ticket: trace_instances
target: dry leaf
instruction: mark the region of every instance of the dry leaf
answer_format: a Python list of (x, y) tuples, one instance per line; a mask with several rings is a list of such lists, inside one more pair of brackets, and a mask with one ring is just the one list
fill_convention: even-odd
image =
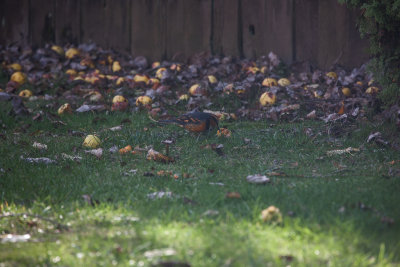
[(316, 111), (314, 110), (312, 111), (306, 115), (306, 118), (309, 119), (315, 119), (316, 117)]
[(221, 136), (227, 137), (231, 137), (231, 131), (229, 129), (225, 128), (220, 128), (217, 132), (217, 134), (216, 135), (220, 137)]
[(264, 175), (256, 174), (254, 175), (250, 175), (246, 177), (246, 180), (251, 183), (260, 184), (265, 184), (270, 182), (270, 178), (269, 178)]
[(378, 144), (383, 145), (387, 145), (390, 143), (386, 141), (382, 138), (382, 134), (379, 132), (375, 132), (377, 133), (373, 133), (368, 136), (367, 143), (369, 143), (373, 141)]
[(32, 146), (35, 148), (42, 150), (47, 150), (47, 146), (46, 144), (42, 144), (37, 142), (34, 142)]
[(120, 126), (116, 126), (108, 129), (111, 131), (113, 131), (113, 132), (122, 130), (122, 125), (118, 125)]
[(83, 105), (76, 110), (76, 112), (83, 113), (81, 112), (96, 111), (101, 111), (106, 109), (106, 106), (104, 105), (87, 105), (85, 104)]
[(335, 150), (327, 151), (327, 155), (329, 156), (338, 155), (347, 154), (345, 153), (351, 154), (351, 152), (359, 152), (360, 150), (361, 149), (349, 147), (345, 149)]
[(236, 192), (227, 192), (225, 196), (225, 198), (229, 198), (240, 199), (241, 197), (240, 193)]
[(33, 158), (25, 158), (22, 156), (21, 155), (21, 159), (31, 163), (39, 163), (50, 164), (57, 163), (56, 161), (45, 157)]
[(154, 150), (155, 149), (150, 149), (147, 154), (147, 156), (146, 156), (148, 160), (153, 160), (158, 162), (167, 163), (174, 162), (174, 159), (165, 155), (161, 154), (161, 153)]
[(98, 158), (100, 158), (101, 157), (103, 153), (103, 149), (102, 148), (98, 148), (98, 149), (89, 150), (85, 150), (85, 153), (91, 154), (97, 157)]
[(126, 154), (132, 151), (132, 147), (133, 146), (129, 145), (123, 148), (119, 149), (119, 154), (124, 155), (122, 154)]
[(78, 156), (73, 156), (63, 153), (61, 155), (63, 159), (67, 159), (72, 160), (78, 162), (80, 162), (82, 159), (82, 157)]
[(147, 197), (150, 199), (156, 199), (167, 198), (171, 198), (173, 195), (173, 193), (168, 191), (167, 192), (161, 191), (157, 192), (155, 192), (153, 193), (147, 194)]

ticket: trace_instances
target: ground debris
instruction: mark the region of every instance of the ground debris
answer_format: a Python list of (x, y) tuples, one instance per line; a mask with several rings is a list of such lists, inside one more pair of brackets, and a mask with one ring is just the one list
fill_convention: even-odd
[(47, 165), (48, 164), (53, 164), (58, 162), (55, 160), (53, 160), (49, 158), (44, 157), (34, 158), (30, 158), (32, 157), (24, 158), (21, 154), (21, 159), (30, 163), (43, 163)]
[(256, 175), (248, 175), (246, 178), (246, 180), (250, 183), (259, 184), (263, 184), (270, 183), (270, 178), (267, 177), (267, 176), (259, 174), (254, 174)]
[(359, 152), (360, 150), (361, 149), (349, 147), (345, 149), (334, 150), (328, 151), (326, 152), (327, 156), (340, 155), (347, 154), (351, 154), (351, 152)]

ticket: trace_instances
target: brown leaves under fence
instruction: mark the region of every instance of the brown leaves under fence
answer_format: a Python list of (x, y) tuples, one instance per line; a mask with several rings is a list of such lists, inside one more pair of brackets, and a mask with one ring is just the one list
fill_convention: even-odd
[[(178, 105), (187, 110), (197, 109), (207, 111), (213, 103), (218, 111), (209, 111), (218, 117), (220, 121), (234, 121), (238, 117), (253, 120), (267, 119), (292, 121), (297, 120), (324, 118), (327, 123), (348, 117), (359, 118), (365, 116), (365, 107), (375, 102), (376, 92), (381, 91), (372, 81), (364, 65), (349, 72), (338, 66), (334, 66), (328, 71), (313, 69), (309, 63), (297, 63), (287, 66), (273, 52), (254, 60), (215, 56), (205, 53), (195, 54), (187, 64), (174, 61), (150, 62), (142, 56), (135, 57), (104, 49), (92, 43), (75, 47), (68, 45), (64, 47), (51, 45), (39, 48), (22, 48), (12, 45), (3, 48), (0, 52), (1, 69), (11, 78), (3, 83), (0, 87), (17, 96), (14, 105), (15, 114), (37, 113), (36, 107), (29, 111), (22, 106), (24, 101), (49, 100), (56, 102), (47, 105), (55, 113), (60, 105), (66, 101), (75, 107), (83, 99), (83, 105), (76, 109), (76, 113), (92, 111), (100, 112), (112, 110), (121, 112), (138, 110), (142, 108), (148, 109), (151, 115), (167, 115), (169, 107)], [(110, 101), (116, 96), (123, 97), (124, 101), (118, 102)], [(72, 110), (68, 109), (59, 113), (64, 114)]]

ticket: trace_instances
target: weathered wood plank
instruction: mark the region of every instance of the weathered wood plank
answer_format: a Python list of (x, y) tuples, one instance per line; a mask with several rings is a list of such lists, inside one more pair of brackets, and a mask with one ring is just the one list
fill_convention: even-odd
[(96, 42), (99, 46), (106, 47), (107, 42), (105, 33), (106, 23), (107, 23), (105, 14), (106, 0), (80, 0), (80, 9), (81, 13), (80, 18), (80, 38), (81, 42), (88, 42), (92, 41)]
[(289, 63), (293, 60), (292, 49), (292, 38), (293, 34), (292, 30), (293, 8), (293, 0), (252, 0), (250, 1), (242, 1), (242, 19), (243, 23), (242, 27), (243, 41), (243, 51), (245, 57), (254, 58), (267, 54), (272, 51), (280, 56), (285, 61)]
[[(355, 21), (354, 12), (348, 10), (345, 6), (333, 1), (321, 1), (319, 4), (319, 12), (318, 47), (317, 64), (323, 68), (327, 69), (336, 63), (345, 65), (349, 67), (355, 67), (367, 60), (367, 54), (363, 56), (362, 49), (366, 48), (365, 43), (360, 38), (355, 26)], [(359, 48), (360, 52), (356, 53)]]
[(29, 1), (23, 0), (0, 0), (0, 44), (9, 45), (7, 44), (16, 43), (26, 45), (29, 40)]
[(61, 44), (71, 43), (77, 45), (80, 41), (80, 0), (55, 0), (55, 16), (56, 20), (55, 27), (55, 31), (56, 43)]
[(131, 46), (130, 41), (130, 17), (130, 6), (132, 1), (120, 0), (106, 0), (104, 8), (105, 16), (105, 39), (106, 47), (118, 50), (130, 51)]
[(211, 48), (213, 53), (219, 55), (225, 55), (240, 56), (239, 39), (239, 25), (238, 20), (239, 9), (238, 11), (239, 5), (238, 0), (214, 0), (213, 13), (212, 35), (210, 40), (211, 44)]
[(356, 66), (366, 61), (368, 57), (366, 51), (368, 44), (366, 40), (361, 40), (355, 26), (357, 11), (350, 11), (335, 0), (319, 1), (315, 0), (141, 0), (3, 0), (0, 3), (0, 44), (9, 44), (15, 42), (40, 46), (50, 42), (77, 44), (83, 42), (93, 41), (105, 48), (112, 48), (117, 50), (130, 51), (134, 55), (144, 55), (150, 60), (170, 59), (177, 55), (179, 59), (184, 60), (201, 51), (211, 51), (216, 54), (223, 55), (244, 56), (252, 58), (267, 54), (271, 51), (275, 52), (286, 62), (307, 60), (319, 67), (328, 68), (335, 62), (350, 67)]
[(320, 0), (296, 0), (295, 3), (294, 11), (295, 29), (295, 48), (294, 46), (295, 54), (295, 60), (299, 61), (303, 61), (307, 60), (313, 62), (311, 63), (316, 63), (318, 51), (318, 36), (319, 30), (318, 23), (319, 15), (318, 17), (319, 4)]
[(263, 36), (264, 34), (264, 46), (261, 51), (261, 53), (266, 54), (271, 51), (277, 54), (287, 63), (291, 63), (293, 59), (293, 4), (294, 0), (272, 0), (266, 2), (265, 10), (264, 25)]
[(299, 61), (309, 61), (316, 66), (326, 69), (329, 69), (335, 63), (341, 64), (350, 68), (358, 66), (367, 60), (368, 56), (365, 50), (367, 46), (367, 42), (361, 39), (355, 25), (355, 17), (356, 15), (354, 11), (350, 11), (344, 6), (340, 5), (335, 1), (301, 0), (297, 0), (295, 8), (295, 27), (296, 39), (295, 43), (296, 59)]
[(164, 1), (160, 0), (136, 0), (131, 2), (131, 53), (135, 56), (143, 55), (151, 61), (156, 60), (160, 60), (165, 54), (164, 40), (163, 35), (165, 24), (162, 20), (163, 4)]
[(51, 43), (55, 42), (55, 2), (46, 0), (30, 0), (30, 23), (29, 27), (30, 31), (30, 43), (33, 45), (43, 46), (47, 43)]
[(211, 20), (211, 0), (196, 0), (192, 1), (182, 0), (167, 0), (166, 29), (166, 57), (170, 58), (179, 53), (185, 58), (189, 57), (194, 54), (201, 52), (210, 52)]
[(245, 57), (249, 58), (254, 59), (264, 53), (265, 43), (265, 34), (266, 34), (264, 18), (265, 18), (266, 0), (255, 0), (245, 1), (241, 0), (241, 11), (242, 31), (243, 52)]

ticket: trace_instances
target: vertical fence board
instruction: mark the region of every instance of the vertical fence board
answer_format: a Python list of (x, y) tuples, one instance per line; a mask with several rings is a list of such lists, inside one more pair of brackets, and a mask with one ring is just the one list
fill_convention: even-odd
[(212, 40), (212, 52), (218, 55), (225, 55), (240, 56), (239, 43), (238, 45), (239, 39), (238, 18), (239, 6), (237, 0), (214, 0), (213, 21), (212, 29), (213, 33)]
[(243, 27), (242, 31), (243, 35), (243, 51), (245, 56), (251, 58), (258, 57), (262, 55), (266, 55), (271, 51), (278, 54), (287, 62), (291, 62), (293, 57), (292, 54), (292, 11), (293, 9), (291, 0), (252, 0), (250, 1), (242, 1), (242, 15)]
[(315, 64), (317, 59), (318, 49), (318, 39), (319, 29), (318, 18), (319, 0), (296, 0), (294, 9), (295, 11), (294, 17), (295, 33), (295, 42), (294, 46), (295, 54), (295, 60), (299, 61), (303, 61), (308, 60)]
[(35, 45), (42, 46), (47, 43), (55, 42), (55, 2), (46, 0), (31, 0), (30, 9), (30, 26), (29, 24), (30, 32), (30, 40), (31, 44)]
[(0, 44), (8, 45), (15, 42), (16, 43), (24, 45), (28, 43), (29, 29), (29, 1), (23, 0), (0, 0)]
[(118, 50), (129, 51), (134, 55), (144, 55), (150, 60), (170, 59), (177, 55), (183, 60), (198, 52), (207, 51), (220, 55), (245, 56), (249, 58), (255, 58), (273, 51), (289, 64), (292, 60), (309, 61), (318, 67), (329, 68), (334, 62), (349, 67), (354, 67), (364, 62), (369, 58), (366, 52), (368, 44), (366, 40), (361, 40), (354, 24), (359, 11), (352, 11), (332, 0), (319, 1), (313, 0), (97, 0), (0, 0), (0, 44), (18, 43), (24, 45), (28, 44), (40, 46), (50, 42), (75, 44), (92, 41), (105, 48), (112, 48)]
[(96, 42), (99, 46), (106, 47), (107, 42), (106, 38), (105, 31), (107, 21), (106, 20), (105, 12), (106, 0), (80, 0), (81, 4), (80, 12), (81, 10), (80, 19), (81, 17), (80, 26), (80, 38), (81, 42), (88, 42), (92, 41)]
[(55, 5), (55, 10), (56, 26), (55, 24), (56, 32), (56, 43), (60, 44), (71, 43), (77, 45), (80, 41), (80, 0), (56, 0)]
[(158, 60), (163, 57), (165, 48), (164, 46), (163, 33), (162, 27), (165, 26), (161, 18), (162, 10), (162, 0), (136, 0), (131, 2), (131, 53), (135, 56), (141, 55), (147, 57), (150, 61), (154, 60)]
[(166, 18), (167, 27), (166, 38), (166, 55), (169, 59), (178, 53), (182, 53), (185, 58), (189, 57), (194, 54), (205, 51), (210, 51), (211, 18), (211, 0), (195, 0), (191, 1), (183, 0), (171, 0), (166, 2), (168, 2)]
[(349, 10), (344, 6), (339, 4), (335, 1), (301, 0), (297, 0), (295, 8), (295, 29), (296, 39), (295, 43), (296, 59), (299, 61), (309, 61), (315, 65), (328, 70), (335, 63), (342, 64), (348, 67), (354, 67), (366, 61), (368, 57), (365, 52), (366, 46), (366, 42), (360, 39), (359, 34), (355, 26), (355, 12)]
[(264, 38), (264, 45), (259, 53), (266, 54), (271, 51), (275, 53), (281, 57), (286, 63), (291, 63), (293, 59), (293, 38), (293, 0), (273, 0), (271, 1), (266, 1), (263, 32)]
[(242, 23), (242, 29), (243, 51), (245, 57), (254, 59), (258, 56), (263, 53), (265, 45), (265, 40), (264, 35), (266, 34), (264, 22), (265, 14), (266, 0), (250, 0), (248, 1), (242, 1), (241, 5)]
[(106, 0), (104, 9), (105, 13), (105, 35), (106, 47), (118, 50), (130, 51), (130, 12), (130, 5), (132, 1), (120, 0)]
[(323, 68), (329, 68), (335, 61), (338, 62), (344, 55), (347, 43), (346, 41), (348, 28), (345, 24), (349, 23), (346, 10), (342, 10), (338, 3), (333, 1), (319, 1), (318, 20), (318, 46), (316, 62)]

